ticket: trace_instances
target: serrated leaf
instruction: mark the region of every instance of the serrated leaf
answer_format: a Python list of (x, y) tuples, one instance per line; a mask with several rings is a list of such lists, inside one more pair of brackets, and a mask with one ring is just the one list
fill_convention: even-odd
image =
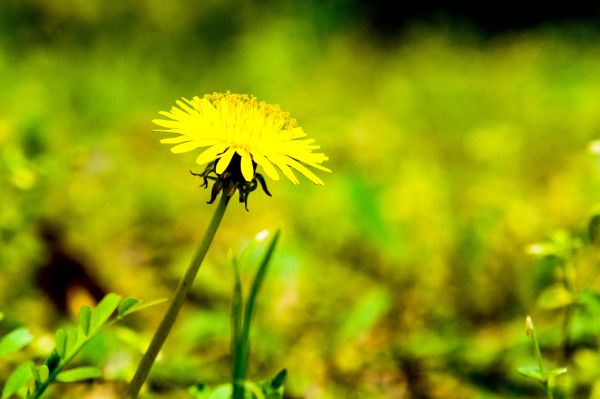
[(538, 367), (533, 367), (529, 366), (531, 367), (520, 367), (516, 370), (523, 376), (532, 379), (541, 383), (543, 383), (546, 381), (546, 377), (541, 373), (540, 372)]
[(56, 353), (61, 357), (65, 357), (67, 346), (67, 335), (64, 329), (58, 329), (56, 332), (55, 337)]
[(2, 395), (2, 399), (7, 399), (18, 392), (22, 388), (29, 383), (33, 376), (31, 371), (32, 361), (28, 361), (21, 364), (12, 372), (8, 378), (4, 387)]
[(81, 327), (83, 332), (85, 335), (89, 335), (90, 329), (91, 315), (91, 311), (89, 307), (85, 305), (80, 308), (79, 315), (79, 323)]
[(45, 382), (48, 378), (50, 373), (48, 367), (45, 365), (41, 365), (38, 369), (38, 373), (40, 382)]
[(117, 308), (121, 300), (121, 296), (113, 293), (107, 294), (95, 308), (91, 309), (91, 322), (90, 329), (91, 333), (95, 332), (103, 326), (103, 325), (110, 317)]
[(101, 377), (102, 375), (101, 371), (95, 367), (80, 367), (64, 371), (59, 373), (56, 379), (59, 382), (73, 382), (91, 379)]
[(16, 352), (33, 341), (33, 337), (27, 328), (19, 328), (14, 330), (5, 336), (0, 340), (0, 356), (4, 356)]
[(564, 307), (570, 305), (574, 303), (576, 299), (574, 295), (562, 285), (558, 284), (547, 288), (542, 292), (538, 298), (537, 303), (541, 308), (546, 309), (554, 309)]
[(121, 301), (121, 302), (118, 307), (118, 313), (120, 317), (122, 317), (126, 315), (130, 309), (136, 305), (141, 302), (137, 299), (132, 297), (128, 297)]
[(163, 297), (164, 298), (153, 299), (155, 300), (143, 301), (139, 301), (135, 304), (125, 311), (123, 313), (119, 312), (119, 315), (122, 317), (156, 305), (166, 302), (170, 299), (169, 298)]

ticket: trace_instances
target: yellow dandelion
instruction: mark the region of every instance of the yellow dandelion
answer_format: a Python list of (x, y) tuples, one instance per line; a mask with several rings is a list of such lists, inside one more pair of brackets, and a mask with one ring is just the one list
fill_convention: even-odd
[(332, 172), (321, 164), (329, 158), (324, 154), (312, 151), (320, 148), (313, 139), (307, 139), (305, 133), (287, 113), (282, 111), (279, 106), (257, 101), (254, 96), (228, 93), (211, 93), (201, 98), (196, 96), (191, 100), (183, 99), (176, 102), (177, 106), (159, 113), (170, 119), (157, 119), (152, 122), (166, 129), (157, 130), (174, 134), (178, 136), (161, 140), (164, 144), (177, 144), (170, 149), (174, 153), (182, 153), (204, 148), (195, 161), (201, 165), (209, 164), (206, 172), (200, 176), (206, 177), (209, 171), (220, 177), (225, 175), (240, 176), (236, 187), (242, 195), (240, 184), (244, 182), (255, 182), (256, 177), (260, 178), (261, 185), (265, 188), (263, 179), (256, 172), (257, 165), (261, 167), (265, 174), (273, 180), (279, 180), (281, 171), (294, 185), (300, 183), (292, 169), (301, 173), (314, 183), (322, 185), (323, 181), (307, 167)]

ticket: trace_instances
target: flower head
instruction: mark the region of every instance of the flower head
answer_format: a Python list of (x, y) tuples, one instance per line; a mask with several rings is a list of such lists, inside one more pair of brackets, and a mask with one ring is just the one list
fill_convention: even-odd
[(244, 200), (242, 193), (244, 189), (255, 189), (258, 181), (268, 194), (264, 180), (256, 171), (257, 166), (261, 167), (265, 174), (273, 180), (278, 180), (281, 172), (294, 184), (300, 183), (293, 171), (295, 169), (316, 184), (322, 185), (323, 181), (307, 167), (311, 167), (328, 172), (332, 172), (321, 164), (329, 158), (324, 154), (312, 151), (320, 148), (313, 139), (306, 139), (306, 134), (287, 113), (282, 111), (279, 106), (257, 101), (254, 96), (228, 93), (208, 94), (201, 98), (195, 97), (191, 100), (184, 99), (176, 101), (177, 106), (159, 113), (170, 119), (156, 119), (152, 122), (164, 128), (157, 130), (178, 135), (160, 141), (166, 144), (178, 144), (171, 148), (172, 153), (181, 153), (203, 148), (196, 161), (200, 165), (208, 164), (205, 172), (199, 175), (207, 179), (212, 172), (217, 176), (211, 180), (221, 181), (222, 186), (217, 189), (227, 189), (228, 196), (233, 194), (237, 188), (240, 192), (240, 200)]

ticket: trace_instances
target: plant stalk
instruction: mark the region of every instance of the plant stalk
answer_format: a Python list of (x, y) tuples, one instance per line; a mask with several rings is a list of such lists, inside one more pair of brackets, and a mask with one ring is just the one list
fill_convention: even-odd
[(127, 389), (126, 397), (130, 399), (137, 398), (144, 382), (148, 375), (157, 356), (178, 316), (199, 269), (211, 244), (225, 212), (229, 198), (224, 192), (220, 199), (204, 236), (200, 243), (195, 255), (181, 280), (172, 300), (147, 350), (143, 356), (136, 372)]

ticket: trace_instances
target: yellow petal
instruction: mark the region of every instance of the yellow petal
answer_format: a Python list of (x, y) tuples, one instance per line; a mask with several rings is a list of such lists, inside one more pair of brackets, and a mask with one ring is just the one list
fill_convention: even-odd
[[(242, 174), (246, 181), (250, 181), (253, 179), (254, 175), (254, 171), (252, 163), (252, 159), (250, 155), (247, 151), (242, 151), (241, 158), (241, 168)], [(240, 152), (239, 150), (238, 153)]]
[(203, 152), (197, 157), (196, 162), (201, 165), (205, 164), (214, 160), (227, 148), (227, 144), (220, 143), (212, 146), (207, 149)]
[(329, 173), (333, 173), (332, 172), (329, 168), (323, 166), (318, 163), (309, 161), (304, 161), (304, 163), (310, 166)]
[[(186, 113), (191, 114), (194, 112), (194, 109), (186, 104), (180, 100), (177, 100), (176, 103), (180, 108), (186, 112)], [(183, 100), (187, 101), (184, 97)]]
[(177, 128), (181, 126), (181, 122), (176, 120), (155, 119), (151, 122), (162, 127), (171, 128)]
[(226, 169), (229, 165), (232, 158), (236, 151), (232, 148), (228, 148), (219, 160), (216, 166), (216, 173), (218, 174), (222, 174)]
[(169, 138), (162, 139), (161, 138), (160, 143), (167, 144), (178, 144), (183, 142), (190, 141), (190, 138), (184, 135), (180, 135), (180, 136)]
[(293, 184), (297, 185), (299, 182), (297, 178), (289, 167), (286, 163), (285, 158), (278, 154), (274, 153), (268, 155), (267, 158), (275, 164)]
[(269, 178), (275, 180), (279, 180), (279, 175), (276, 169), (270, 161), (263, 155), (253, 150), (253, 158), (256, 163), (261, 166)]
[(286, 162), (292, 167), (296, 169), (314, 183), (320, 185), (324, 185), (323, 181), (315, 175), (308, 169), (303, 165), (295, 160), (291, 158), (287, 157)]

